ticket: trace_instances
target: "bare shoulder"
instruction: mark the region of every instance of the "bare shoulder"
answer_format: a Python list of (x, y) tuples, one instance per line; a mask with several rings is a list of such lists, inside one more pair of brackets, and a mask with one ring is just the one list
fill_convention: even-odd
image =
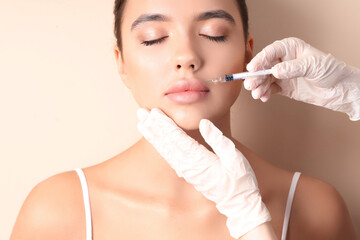
[(353, 224), (352, 224), (348, 210), (343, 199), (337, 190), (331, 185), (313, 177), (303, 174), (300, 178), (296, 190), (291, 215), (288, 235), (289, 239), (324, 239), (328, 240), (337, 239), (356, 239)]
[(75, 171), (71, 171), (58, 174), (43, 181), (34, 187), (25, 200), (20, 211), (12, 232), (11, 240), (20, 239), (71, 239), (85, 239), (85, 220), (81, 186), (80, 181)]

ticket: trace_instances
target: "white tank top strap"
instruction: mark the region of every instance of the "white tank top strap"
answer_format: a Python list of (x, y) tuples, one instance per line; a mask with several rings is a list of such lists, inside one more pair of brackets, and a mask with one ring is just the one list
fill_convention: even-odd
[(88, 187), (85, 175), (82, 169), (78, 168), (77, 168), (75, 169), (74, 169), (78, 175), (80, 180), (82, 189), (84, 205), (85, 210), (86, 230), (86, 240), (92, 240), (92, 225), (91, 212), (89, 194)]
[(286, 205), (285, 213), (284, 217), (282, 233), (281, 240), (285, 240), (287, 236), (288, 227), (289, 223), (291, 210), (295, 192), (298, 181), (301, 174), (300, 172), (295, 172), (295, 173), (293, 176), (290, 188)]
[[(86, 240), (92, 240), (92, 225), (91, 212), (89, 194), (88, 188), (85, 175), (81, 168), (77, 168), (75, 169), (74, 169), (78, 175), (80, 180), (82, 189), (83, 197), (85, 211), (86, 225)], [(285, 240), (287, 235), (288, 225), (289, 223), (292, 204), (296, 188), (301, 173), (296, 171), (293, 177), (290, 189), (288, 196), (283, 224), (282, 235), (281, 240)]]

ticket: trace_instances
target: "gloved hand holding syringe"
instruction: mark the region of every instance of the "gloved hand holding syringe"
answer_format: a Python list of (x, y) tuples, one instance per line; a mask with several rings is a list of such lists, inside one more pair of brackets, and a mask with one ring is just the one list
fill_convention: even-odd
[(301, 40), (297, 38), (287, 38), (280, 41), (276, 41), (265, 48), (253, 58), (247, 66), (247, 72), (236, 74), (226, 75), (210, 81), (217, 82), (228, 82), (239, 79), (244, 79), (244, 89), (251, 91), (254, 99), (260, 99), (264, 102), (268, 101), (272, 94), (276, 93), (300, 101), (312, 104), (348, 114), (352, 121), (360, 120), (360, 69), (348, 65), (329, 54), (324, 53)]
[(222, 82), (228, 82), (236, 80), (240, 80), (245, 79), (251, 77), (255, 77), (264, 76), (272, 74), (272, 69), (265, 69), (267, 70), (263, 70), (255, 72), (246, 72), (231, 74), (221, 76), (215, 79), (208, 80), (215, 83)]

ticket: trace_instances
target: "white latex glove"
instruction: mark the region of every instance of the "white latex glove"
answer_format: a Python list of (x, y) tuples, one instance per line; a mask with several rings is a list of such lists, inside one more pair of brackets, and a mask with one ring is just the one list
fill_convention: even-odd
[(156, 149), (177, 173), (181, 177), (191, 184), (208, 199), (216, 203), (217, 209), (227, 217), (227, 226), (230, 232), (231, 236), (237, 239), (259, 225), (271, 220), (270, 214), (262, 201), (257, 184), (255, 175), (249, 163), (242, 153), (237, 150), (233, 142), (224, 136), (221, 131), (214, 126), (209, 120), (202, 119), (199, 126), (201, 134), (205, 140), (214, 150), (215, 154), (189, 136), (170, 119), (158, 109), (153, 109), (149, 112), (144, 109), (138, 109), (138, 116), (139, 119), (138, 128), (140, 132)]
[(261, 99), (264, 103), (270, 98), (271, 94), (277, 93), (298, 100), (348, 114), (351, 120), (360, 120), (360, 69), (348, 66), (343, 62), (339, 61), (330, 54), (326, 54), (314, 48), (302, 40), (295, 38), (287, 38), (280, 41), (276, 41), (263, 49), (260, 53), (258, 53), (246, 67), (249, 72), (272, 68), (274, 76), (249, 78), (244, 81), (244, 88), (252, 91), (252, 96), (256, 99)]

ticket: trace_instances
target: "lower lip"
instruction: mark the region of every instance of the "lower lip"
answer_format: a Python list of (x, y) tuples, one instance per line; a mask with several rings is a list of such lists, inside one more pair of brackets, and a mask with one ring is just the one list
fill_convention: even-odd
[(196, 102), (206, 97), (208, 93), (208, 91), (187, 91), (183, 92), (180, 92), (167, 94), (166, 96), (171, 100), (177, 103), (182, 104), (187, 104)]

